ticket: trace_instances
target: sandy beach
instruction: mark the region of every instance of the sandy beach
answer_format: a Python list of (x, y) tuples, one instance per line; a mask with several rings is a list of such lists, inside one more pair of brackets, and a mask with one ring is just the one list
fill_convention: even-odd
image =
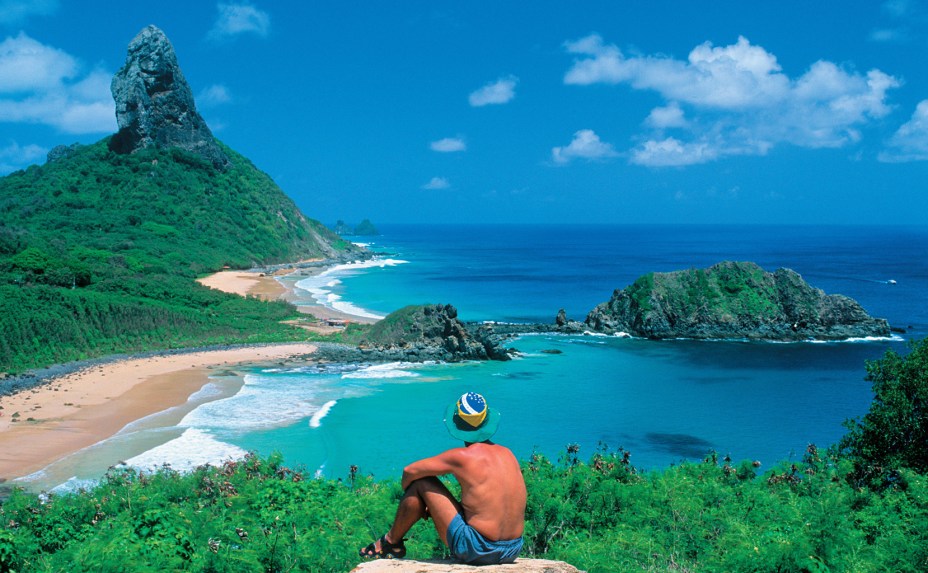
[(298, 343), (200, 352), (126, 360), (95, 366), (80, 372), (54, 379), (39, 387), (0, 399), (0, 482), (30, 474), (61, 458), (114, 435), (127, 424), (146, 416), (182, 404), (209, 381), (210, 368), (277, 361), (314, 352), (315, 346), (308, 344)]
[[(303, 278), (321, 273), (325, 268), (302, 268), (284, 269), (268, 274), (256, 271), (223, 271), (198, 279), (201, 284), (219, 290), (244, 296), (254, 296), (266, 300), (282, 299), (293, 303), (298, 299), (293, 290), (293, 283)], [(319, 304), (305, 304), (304, 300), (298, 307), (299, 312), (313, 316), (321, 321), (336, 320), (368, 324), (375, 322), (375, 319), (353, 315)], [(336, 330), (323, 324), (308, 326), (309, 329), (325, 334), (330, 333)]]
[[(315, 346), (307, 343), (286, 344), (186, 353), (105, 362), (74, 373), (54, 378), (38, 387), (9, 396), (0, 397), (0, 483), (32, 474), (74, 453), (114, 436), (128, 424), (147, 416), (180, 406), (209, 382), (213, 369), (284, 361), (289, 358), (313, 353)], [(308, 304), (294, 292), (293, 284), (300, 279), (322, 272), (323, 268), (281, 269), (271, 274), (254, 271), (226, 270), (197, 280), (206, 286), (242, 296), (254, 296), (267, 300), (300, 301), (299, 310), (321, 320), (317, 323), (299, 325), (325, 334), (338, 330), (322, 322), (328, 319), (369, 323), (374, 320), (347, 314), (318, 304)]]

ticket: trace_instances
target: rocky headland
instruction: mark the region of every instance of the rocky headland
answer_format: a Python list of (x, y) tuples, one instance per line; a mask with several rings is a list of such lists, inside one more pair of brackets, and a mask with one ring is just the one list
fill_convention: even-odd
[(782, 268), (770, 273), (751, 262), (722, 262), (706, 269), (693, 269), (664, 273), (651, 273), (643, 276), (624, 289), (615, 291), (610, 300), (595, 307), (586, 317), (585, 324), (589, 331), (610, 334), (621, 333), (654, 339), (681, 338), (704, 339), (749, 339), (782, 341), (825, 340), (890, 336), (890, 328), (886, 320), (872, 317), (854, 300), (839, 294), (829, 295), (807, 284), (797, 272)]

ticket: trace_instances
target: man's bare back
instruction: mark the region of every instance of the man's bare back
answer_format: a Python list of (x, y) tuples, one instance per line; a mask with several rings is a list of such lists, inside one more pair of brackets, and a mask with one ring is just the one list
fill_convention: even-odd
[[(518, 461), (509, 449), (489, 441), (499, 423), (499, 412), (490, 409), (480, 394), (468, 393), (447, 409), (445, 423), (452, 436), (465, 442), (465, 447), (453, 448), (435, 456), (416, 461), (404, 469), (401, 484), (405, 494), (398, 507), (392, 527), (384, 536), (359, 551), (362, 557), (403, 557), (406, 553), (403, 537), (417, 520), (431, 518), (438, 533), (454, 557), (465, 563), (486, 564), (513, 562), (521, 549), (526, 501), (526, 487)], [(437, 477), (452, 474), (461, 485), (461, 501), (457, 500)]]
[(519, 463), (508, 448), (493, 443), (478, 443), (451, 451), (459, 458), (458, 469), (452, 472), (462, 488), (461, 504), (464, 510), (463, 515), (464, 521), (490, 540), (515, 539), (523, 534), (526, 490)]

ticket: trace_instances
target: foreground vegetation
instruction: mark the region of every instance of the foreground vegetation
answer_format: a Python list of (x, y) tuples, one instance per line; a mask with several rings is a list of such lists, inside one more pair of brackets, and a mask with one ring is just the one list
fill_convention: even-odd
[(92, 145), (75, 148), (57, 160), (0, 177), (0, 373), (110, 354), (212, 344), (294, 340), (304, 332), (280, 322), (300, 316), (290, 304), (247, 299), (210, 290), (196, 283), (194, 278), (224, 268), (248, 268), (258, 264), (294, 261), (354, 249), (349, 243), (302, 214), (269, 177), (231, 149), (223, 147), (232, 164), (221, 172), (199, 157), (178, 149), (150, 149), (123, 156), (108, 150), (108, 138)]
[[(537, 454), (521, 463), (529, 494), (523, 556), (565, 560), (587, 571), (823, 572), (866, 571), (918, 572), (928, 570), (928, 478), (924, 469), (928, 420), (928, 341), (922, 341), (903, 357), (892, 352), (867, 366), (876, 397), (868, 415), (848, 423), (850, 432), (842, 442), (825, 453), (810, 445), (802, 461), (784, 463), (763, 473), (750, 462), (734, 463), (711, 454), (701, 463), (688, 463), (644, 475), (629, 465), (626, 452), (601, 450), (582, 462), (574, 445), (556, 462)], [(181, 475), (167, 468), (150, 474), (128, 469), (113, 469), (96, 488), (75, 494), (39, 496), (16, 492), (0, 506), (0, 571), (175, 571), (218, 572), (348, 571), (358, 562), (357, 549), (386, 531), (402, 493), (398, 481), (374, 482), (353, 467), (345, 480), (311, 479), (306, 472), (287, 469), (278, 456), (254, 457)], [(409, 536), (410, 557), (424, 559), (448, 556), (430, 523), (419, 523)]]

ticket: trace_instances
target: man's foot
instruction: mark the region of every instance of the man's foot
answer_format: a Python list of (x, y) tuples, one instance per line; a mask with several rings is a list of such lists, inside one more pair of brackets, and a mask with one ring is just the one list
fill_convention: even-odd
[(359, 550), (359, 556), (368, 559), (377, 559), (384, 558), (388, 559), (397, 558), (397, 559), (405, 557), (407, 551), (405, 545), (405, 539), (401, 539), (398, 543), (390, 543), (386, 538), (386, 534), (376, 541)]

